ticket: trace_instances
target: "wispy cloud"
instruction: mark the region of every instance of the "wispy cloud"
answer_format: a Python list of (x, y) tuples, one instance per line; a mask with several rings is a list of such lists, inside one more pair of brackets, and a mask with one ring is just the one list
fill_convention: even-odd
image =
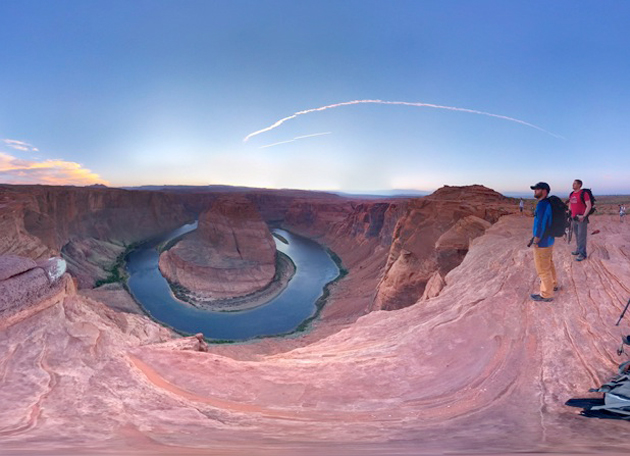
[(2, 139), (6, 146), (18, 150), (28, 152), (38, 152), (39, 150), (32, 145), (28, 143), (21, 141), (9, 139)]
[(530, 127), (543, 132), (557, 138), (563, 138), (538, 126), (522, 120), (502, 115), (485, 112), (471, 109), (416, 102), (393, 101), (375, 100), (354, 100), (301, 111), (295, 113), (279, 120), (270, 126), (254, 132), (246, 136), (243, 141), (246, 142), (253, 137), (274, 129), (286, 122), (302, 115), (344, 106), (363, 104), (403, 105), (406, 106), (423, 107), (462, 112), (487, 116), (518, 123), (522, 125)]
[(259, 147), (259, 149), (269, 148), (283, 144), (291, 143), (299, 140), (309, 138), (332, 134), (331, 133), (333, 132), (320, 132), (322, 133), (318, 133), (306, 135), (295, 137), (289, 140), (278, 142), (272, 144), (266, 145)]
[(100, 176), (83, 167), (78, 163), (55, 159), (50, 159), (41, 161), (27, 160), (17, 158), (4, 152), (0, 152), (0, 182), (11, 184), (36, 184), (59, 185), (89, 185), (97, 183), (107, 183)]

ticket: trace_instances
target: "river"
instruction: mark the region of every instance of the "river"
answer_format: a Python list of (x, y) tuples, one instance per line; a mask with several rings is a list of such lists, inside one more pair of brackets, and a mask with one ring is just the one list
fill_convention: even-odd
[(274, 237), (277, 249), (290, 257), (296, 265), (296, 272), (286, 288), (276, 297), (269, 302), (253, 309), (236, 312), (214, 312), (193, 307), (176, 299), (173, 295), (167, 282), (160, 272), (158, 266), (159, 255), (157, 249), (159, 244), (196, 229), (196, 223), (181, 227), (168, 235), (145, 243), (127, 255), (126, 269), (129, 275), (127, 284), (131, 293), (149, 315), (156, 320), (178, 331), (190, 334), (203, 333), (206, 338), (217, 340), (240, 341), (260, 337), (277, 335), (290, 333), (317, 312), (317, 300), (323, 296), (325, 286), (339, 276), (340, 270), (329, 254), (320, 244), (308, 239), (280, 229), (272, 230), (288, 241), (287, 245)]

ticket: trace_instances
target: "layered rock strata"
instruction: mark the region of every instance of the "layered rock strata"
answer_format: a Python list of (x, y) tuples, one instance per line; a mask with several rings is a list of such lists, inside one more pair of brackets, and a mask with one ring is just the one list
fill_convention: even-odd
[(159, 266), (162, 273), (169, 281), (180, 285), (196, 294), (200, 300), (221, 299), (251, 294), (268, 286), (276, 274), (276, 248), (270, 231), (252, 203), (244, 198), (223, 198), (216, 201), (210, 209), (200, 215), (198, 229), (160, 256)]
[(445, 275), (462, 261), (468, 251), (471, 241), (485, 232), (488, 227), (502, 216), (513, 211), (510, 200), (495, 191), (476, 185), (467, 187), (444, 187), (425, 198), (410, 201), (406, 209), (406, 213), (398, 219), (383, 275), (373, 301), (370, 306), (370, 310), (386, 310), (399, 309), (413, 304), (424, 295), (429, 283), (430, 287), (425, 297), (435, 296), (443, 286)]
[(627, 299), (626, 280), (630, 271), (630, 237), (616, 217), (593, 217), (591, 230), (601, 230), (589, 240), (591, 255), (585, 263), (574, 262), (567, 244), (559, 241), (553, 254), (562, 288), (552, 303), (532, 303), (528, 296), (538, 288), (531, 249), (525, 247), (531, 228), (531, 217), (505, 216), (473, 241), (463, 262), (447, 274), (442, 292), (420, 304), (389, 312), (373, 312), (336, 333), (291, 351), (239, 360), (239, 352), (248, 351), (248, 343), (227, 347), (205, 346), (198, 337), (178, 338), (142, 316), (117, 313), (101, 304), (66, 291), (51, 305), (0, 330), (0, 432), (3, 452), (9, 454), (260, 454), (289, 455), (342, 454), (346, 455), (385, 454), (412, 455), (433, 454), (628, 454), (627, 422), (587, 419), (563, 404), (570, 398), (590, 396), (586, 391), (611, 377), (616, 371), (619, 333), (614, 325)]
[(6, 326), (19, 319), (37, 312), (50, 305), (60, 296), (69, 290), (74, 289), (74, 285), (70, 277), (64, 274), (66, 270), (66, 264), (64, 260), (57, 258), (37, 262), (23, 257), (7, 255), (8, 256), (0, 256), (0, 327)]
[(186, 209), (177, 196), (156, 192), (130, 191), (119, 189), (90, 187), (16, 186), (0, 185), (0, 227), (2, 234), (0, 241), (0, 254), (15, 254), (37, 259), (42, 259), (61, 254), (68, 262), (69, 271), (78, 278), (80, 287), (92, 287), (96, 281), (107, 276), (107, 270), (127, 245), (168, 232), (194, 219), (194, 214)]
[(369, 312), (376, 288), (381, 278), (393, 238), (395, 226), (401, 215), (405, 213), (408, 201), (404, 199), (390, 200), (346, 200), (336, 203), (331, 200), (307, 201), (295, 201), (287, 212), (283, 226), (292, 231), (316, 240), (326, 246), (340, 258), (346, 276), (339, 282), (334, 283), (329, 289), (333, 296), (322, 310), (318, 320), (312, 323), (310, 332), (305, 338), (312, 340), (333, 333), (357, 320), (361, 316)]

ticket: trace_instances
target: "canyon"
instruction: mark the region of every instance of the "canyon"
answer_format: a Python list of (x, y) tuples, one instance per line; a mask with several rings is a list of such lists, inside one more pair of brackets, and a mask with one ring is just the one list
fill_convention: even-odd
[[(566, 241), (558, 239), (554, 255), (561, 288), (553, 303), (532, 303), (528, 295), (538, 290), (531, 249), (527, 249), (533, 219), (518, 214), (518, 203), (483, 186), (445, 187), (424, 198), (367, 199), (306, 192), (261, 190), (215, 191), (161, 191), (29, 186), (0, 186), (0, 349), (0, 400), (0, 440), (4, 452), (166, 454), (405, 454), (612, 453), (629, 451), (624, 422), (586, 419), (563, 404), (572, 397), (596, 397), (587, 390), (600, 385), (616, 372), (619, 329), (613, 326), (629, 295), (625, 281), (630, 271), (630, 232), (612, 215), (593, 216), (589, 261), (575, 264)], [(320, 242), (338, 255), (347, 274), (331, 286), (326, 304), (306, 332), (280, 338), (266, 338), (238, 344), (214, 344), (198, 335), (180, 336), (137, 311), (117, 283), (96, 287), (128, 247), (197, 219), (204, 228), (187, 245), (182, 241), (164, 255), (165, 270), (182, 258), (189, 260), (169, 273), (187, 270), (191, 288), (207, 286), (195, 276), (208, 262), (193, 268), (185, 250), (201, 240), (232, 233), (233, 244), (218, 242), (224, 249), (210, 252), (229, 259), (239, 245), (250, 245), (246, 262), (259, 272), (272, 263), (268, 236), (260, 223), (278, 226)], [(244, 284), (237, 281), (220, 292), (243, 293)], [(69, 272), (49, 275), (61, 261), (63, 257)], [(246, 235), (253, 225), (258, 244)], [(267, 275), (259, 275), (255, 287), (263, 286)]]

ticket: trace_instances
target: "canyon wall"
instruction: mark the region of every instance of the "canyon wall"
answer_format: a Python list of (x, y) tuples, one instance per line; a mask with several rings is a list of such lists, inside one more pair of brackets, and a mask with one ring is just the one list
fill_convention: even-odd
[[(386, 310), (399, 309), (414, 304), (424, 296), (425, 298), (435, 296), (444, 284), (444, 278), (448, 272), (460, 264), (466, 254), (473, 239), (479, 236), (502, 216), (514, 210), (512, 202), (500, 194), (482, 186), (454, 187), (447, 186), (424, 198), (410, 201), (404, 214), (397, 221), (382, 278), (376, 289), (375, 296), (369, 310)], [(429, 291), (426, 284), (430, 284)]]
[[(293, 231), (318, 240), (336, 252), (350, 271), (350, 281), (356, 284), (354, 290), (363, 299), (355, 299), (339, 313), (347, 317), (375, 310), (392, 310), (409, 306), (420, 300), (436, 296), (445, 284), (444, 279), (447, 273), (461, 263), (474, 239), (482, 234), (503, 215), (516, 211), (515, 201), (480, 185), (461, 187), (445, 186), (425, 198), (325, 201), (296, 200), (286, 212), (283, 225)], [(324, 313), (333, 311), (327, 308)]]
[(0, 226), (3, 234), (0, 241), (0, 254), (10, 253), (40, 259), (62, 254), (68, 262), (69, 271), (78, 279), (80, 287), (91, 287), (96, 280), (105, 278), (116, 257), (125, 250), (125, 246), (172, 230), (187, 222), (194, 220), (195, 215), (187, 209), (176, 196), (157, 192), (139, 191), (92, 187), (10, 186), (0, 185)]
[[(467, 252), (469, 243), (502, 215), (514, 210), (512, 201), (481, 186), (445, 187), (427, 197), (419, 199), (349, 199), (330, 194), (275, 190), (258, 190), (215, 193), (194, 190), (177, 192), (133, 191), (116, 189), (27, 186), (23, 187), (2, 186), (0, 223), (7, 234), (0, 242), (0, 253), (22, 254), (34, 258), (42, 258), (62, 252), (80, 287), (91, 287), (97, 279), (104, 279), (114, 261), (129, 244), (170, 230), (197, 217), (195, 211), (202, 212), (199, 232), (164, 255), (160, 267), (168, 278), (189, 288), (224, 295), (232, 285), (226, 285), (234, 275), (227, 272), (234, 261), (241, 261), (237, 269), (242, 276), (239, 292), (245, 293), (264, 285), (272, 277), (270, 235), (261, 220), (317, 240), (336, 252), (351, 274), (361, 278), (363, 300), (347, 313), (357, 316), (366, 311), (401, 308), (412, 304), (427, 293), (426, 297), (438, 294), (446, 273), (458, 264)], [(220, 246), (219, 250), (200, 250), (196, 247), (206, 242)], [(254, 230), (249, 233), (244, 220), (256, 218)], [(203, 267), (213, 278), (208, 281), (200, 278)], [(242, 247), (247, 250), (245, 256), (238, 252)]]
[[(615, 357), (620, 328), (614, 326), (628, 297), (625, 282), (630, 270), (630, 239), (624, 225), (611, 216), (593, 217), (593, 228), (601, 231), (590, 238), (591, 254), (587, 262), (575, 263), (566, 242), (558, 242), (553, 254), (562, 288), (552, 303), (533, 303), (527, 298), (537, 287), (532, 251), (525, 246), (531, 232), (531, 218), (515, 215), (502, 218), (471, 243), (464, 261), (444, 276), (445, 286), (439, 295), (417, 305), (389, 312), (372, 312), (333, 334), (287, 351), (271, 347), (293, 345), (296, 338), (261, 340), (247, 344), (205, 345), (196, 337), (179, 337), (145, 317), (117, 312), (65, 289), (44, 304), (40, 299), (23, 301), (25, 308), (42, 308), (0, 329), (0, 429), (3, 451), (9, 454), (115, 453), (120, 454), (324, 454), (527, 454), (542, 453), (565, 454), (627, 454), (630, 449), (625, 421), (588, 419), (564, 404), (569, 398), (602, 396), (586, 392), (610, 378), (627, 356)], [(440, 245), (460, 245), (456, 233), (465, 224), (485, 226), (475, 214), (446, 230)], [(14, 277), (33, 269), (33, 264), (16, 262), (8, 276)], [(271, 353), (248, 354), (251, 345), (273, 349)], [(334, 300), (342, 289), (338, 288), (331, 295)]]
[[(296, 199), (282, 209), (284, 226), (298, 233), (309, 234), (339, 253), (350, 273), (332, 287), (320, 324), (302, 337), (274, 338), (239, 344), (206, 345), (199, 337), (180, 337), (144, 316), (117, 312), (95, 300), (75, 293), (74, 280), (49, 263), (11, 256), (0, 258), (0, 427), (4, 452), (115, 452), (127, 454), (249, 454), (260, 451), (276, 454), (377, 454), (462, 453), (548, 453), (629, 452), (624, 421), (586, 419), (563, 403), (573, 397), (592, 397), (587, 390), (600, 385), (616, 372), (619, 329), (614, 325), (628, 297), (624, 281), (630, 270), (630, 237), (616, 216), (593, 216), (589, 261), (576, 264), (566, 243), (557, 241), (554, 256), (561, 288), (552, 303), (530, 303), (529, 294), (538, 290), (531, 249), (527, 248), (532, 218), (517, 215), (501, 217), (516, 210), (514, 202), (482, 187), (446, 188), (424, 199), (349, 201), (337, 207), (329, 201)], [(254, 237), (258, 247), (262, 235), (247, 222), (257, 214), (249, 202), (236, 213), (217, 207), (201, 216), (199, 234), (228, 248), (221, 256), (234, 259)], [(16, 239), (39, 240), (9, 217), (3, 219)], [(232, 228), (240, 223), (252, 239), (241, 242)]]

